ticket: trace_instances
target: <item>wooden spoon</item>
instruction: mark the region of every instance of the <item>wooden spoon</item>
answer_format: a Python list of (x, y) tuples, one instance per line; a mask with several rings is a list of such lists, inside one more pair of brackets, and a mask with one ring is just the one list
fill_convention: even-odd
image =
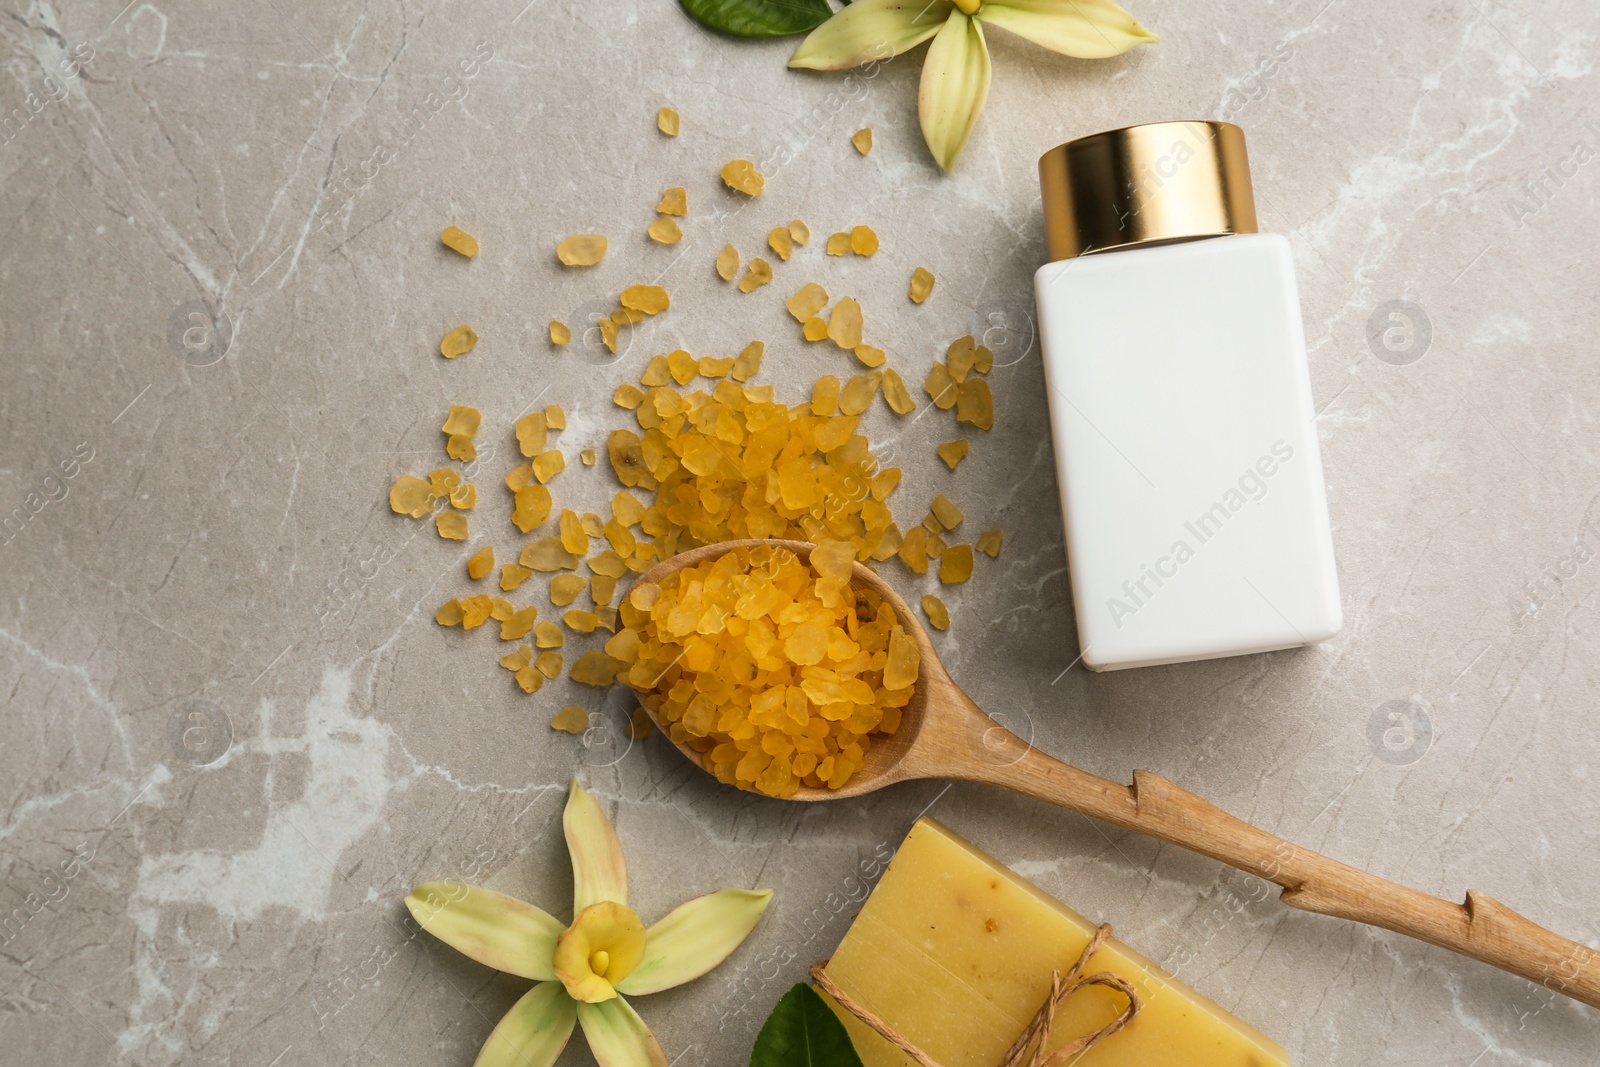
[[(1305, 849), (1246, 823), (1158, 775), (1136, 770), (1132, 787), (1119, 784), (1057, 761), (1008, 731), (983, 712), (949, 677), (918, 618), (884, 578), (857, 562), (853, 581), (874, 591), (892, 607), (921, 652), (920, 676), (896, 734), (874, 737), (863, 768), (840, 789), (801, 787), (794, 800), (819, 801), (862, 795), (905, 780), (947, 778), (992, 784), (1184, 847), (1281, 886), (1280, 899), (1291, 907), (1369, 924), (1407, 935), (1501, 968), (1594, 1007), (1600, 1007), (1600, 952), (1546, 930), (1486, 895), (1469, 889), (1464, 905), (1433, 897)], [(735, 548), (781, 546), (808, 560), (811, 544), (786, 540), (739, 540), (698, 547), (666, 560), (642, 576), (640, 582), (659, 582), (679, 569), (713, 559)], [(678, 749), (699, 766), (700, 756), (683, 744)]]

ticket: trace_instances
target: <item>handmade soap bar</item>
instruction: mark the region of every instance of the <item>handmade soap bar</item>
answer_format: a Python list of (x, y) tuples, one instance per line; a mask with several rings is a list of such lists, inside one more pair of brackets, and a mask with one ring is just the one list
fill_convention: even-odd
[[(1053, 970), (1068, 971), (1092, 937), (1095, 926), (932, 819), (923, 818), (912, 829), (825, 969), (841, 991), (880, 1017), (944, 1067), (995, 1067), (1046, 999)], [(1288, 1067), (1284, 1049), (1113, 938), (1089, 960), (1084, 974), (1110, 971), (1131, 981), (1145, 1004), (1132, 1023), (1071, 1062), (1083, 1067)], [(1050, 1049), (1108, 1024), (1128, 1003), (1120, 992), (1090, 985), (1071, 994), (1056, 1015)], [(835, 1005), (867, 1067), (907, 1067), (915, 1061)]]

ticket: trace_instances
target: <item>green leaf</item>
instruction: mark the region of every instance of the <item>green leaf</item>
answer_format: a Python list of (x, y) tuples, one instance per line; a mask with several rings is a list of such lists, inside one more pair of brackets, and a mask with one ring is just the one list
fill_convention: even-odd
[(835, 13), (826, 0), (680, 0), (681, 5), (690, 16), (712, 29), (741, 37), (775, 37), (807, 32), (829, 19)]
[(751, 1056), (750, 1067), (864, 1067), (843, 1024), (824, 1000), (809, 984), (802, 982), (792, 987), (778, 1002), (758, 1034)]

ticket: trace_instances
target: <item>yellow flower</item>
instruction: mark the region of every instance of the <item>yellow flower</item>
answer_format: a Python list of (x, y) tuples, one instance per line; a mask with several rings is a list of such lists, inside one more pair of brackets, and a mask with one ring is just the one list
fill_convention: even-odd
[(1102, 58), (1118, 55), (1138, 44), (1155, 42), (1158, 38), (1111, 0), (855, 0), (807, 36), (789, 60), (789, 67), (836, 71), (890, 58), (933, 38), (923, 65), (919, 94), (919, 116), (926, 143), (940, 166), (949, 171), (963, 149), (986, 99), (991, 73), (983, 25), (998, 26), (1056, 52), (1079, 58)]
[(627, 905), (626, 864), (615, 831), (593, 798), (573, 781), (562, 820), (574, 873), (574, 919), (568, 927), (535, 906), (489, 890), (444, 881), (419, 885), (405, 900), (408, 910), (427, 931), (476, 961), (537, 982), (501, 1019), (481, 1050), (474, 1067), (549, 1067), (563, 1050), (576, 1023), (581, 1026), (600, 1067), (667, 1067), (667, 1058), (652, 1033), (623, 997), (652, 993), (696, 979), (722, 962), (750, 933), (771, 899), (772, 891), (726, 889), (690, 900), (647, 928)]

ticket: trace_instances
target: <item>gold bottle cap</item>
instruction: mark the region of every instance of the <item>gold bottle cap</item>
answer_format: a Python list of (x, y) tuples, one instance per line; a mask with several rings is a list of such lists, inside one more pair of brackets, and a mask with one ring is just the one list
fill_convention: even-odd
[(1243, 131), (1236, 125), (1218, 121), (1172, 121), (1138, 125), (1094, 134), (1065, 143), (1042, 155), (1039, 165), (1049, 261), (1057, 261), (1096, 251), (1236, 233), (1256, 233), (1258, 228)]

